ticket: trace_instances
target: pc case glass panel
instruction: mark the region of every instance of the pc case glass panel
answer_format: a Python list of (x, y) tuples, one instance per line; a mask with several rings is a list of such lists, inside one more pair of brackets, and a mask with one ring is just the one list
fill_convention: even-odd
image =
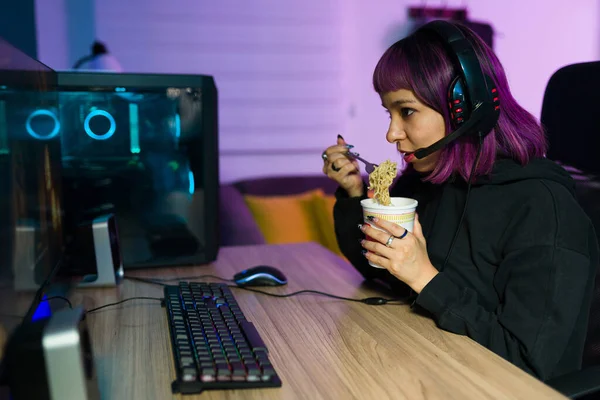
[[(7, 314), (20, 313), (24, 315), (23, 307), (31, 305), (34, 293), (54, 271), (62, 257), (63, 246), (60, 163), (60, 144), (58, 136), (59, 123), (56, 114), (58, 110), (55, 93), (44, 93), (23, 89), (5, 89), (0, 92), (0, 305), (12, 308)], [(5, 299), (9, 294), (11, 298)]]
[(134, 267), (193, 264), (197, 262), (195, 255), (204, 251), (204, 187), (201, 174), (193, 168), (192, 160), (202, 158), (201, 90), (194, 88), (137, 89), (133, 87), (104, 88), (96, 87), (87, 89), (62, 87), (59, 98), (62, 129), (63, 171), (66, 184), (68, 207), (78, 221), (90, 220), (100, 214), (115, 213), (124, 266)]
[(45, 283), (48, 290), (54, 282), (54, 276), (62, 264), (64, 245), (60, 166), (61, 162), (60, 123), (58, 119), (58, 96), (55, 90), (56, 76), (54, 71), (24, 54), (0, 38), (0, 131), (0, 327), (10, 331), (26, 316), (31, 317), (28, 311), (34, 311), (39, 302), (34, 293)]

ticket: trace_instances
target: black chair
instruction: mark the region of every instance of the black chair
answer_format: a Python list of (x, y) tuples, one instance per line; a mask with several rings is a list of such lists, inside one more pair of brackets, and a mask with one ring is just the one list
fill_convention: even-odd
[[(541, 121), (546, 130), (549, 143), (548, 158), (558, 162), (570, 172), (576, 181), (577, 194), (579, 202), (591, 219), (598, 237), (600, 237), (600, 62), (589, 62), (565, 66), (554, 73), (548, 83), (544, 96), (541, 117)], [(549, 380), (547, 384), (570, 398), (583, 400), (600, 399), (600, 271), (596, 278), (589, 319), (587, 336), (584, 350), (582, 370)]]

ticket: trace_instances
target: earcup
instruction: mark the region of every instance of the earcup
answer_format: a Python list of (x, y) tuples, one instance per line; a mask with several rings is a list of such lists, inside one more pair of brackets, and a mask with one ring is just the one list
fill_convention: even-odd
[[(472, 105), (466, 94), (466, 85), (463, 79), (458, 75), (452, 82), (449, 87), (448, 94), (448, 101), (450, 116), (451, 126), (453, 130), (456, 130), (468, 120), (472, 111)], [(493, 81), (489, 76), (485, 77), (488, 90), (491, 92), (493, 111), (490, 115), (490, 119), (494, 121), (491, 125), (495, 125), (500, 112), (500, 103), (498, 91)]]
[(466, 97), (465, 91), (466, 85), (459, 75), (452, 82), (449, 87), (448, 94), (448, 101), (451, 125), (453, 130), (457, 129), (469, 118), (471, 111), (471, 106)]

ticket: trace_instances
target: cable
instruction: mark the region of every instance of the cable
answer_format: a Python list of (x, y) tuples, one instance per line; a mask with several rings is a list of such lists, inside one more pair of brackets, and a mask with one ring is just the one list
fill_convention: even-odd
[(58, 271), (62, 266), (64, 260), (61, 259), (54, 267), (46, 277), (35, 293), (34, 299), (31, 304), (25, 316), (26, 319), (30, 319), (33, 315), (36, 307), (42, 300), (45, 288), (49, 285), (51, 281), (55, 276)]
[(479, 144), (477, 154), (472, 167), (471, 172), (468, 179), (467, 190), (466, 198), (464, 207), (456, 230), (449, 249), (444, 261), (444, 262), (440, 271), (443, 271), (445, 268), (452, 252), (459, 233), (462, 226), (462, 223), (466, 213), (470, 196), (470, 192), (472, 183), (472, 179), (479, 161), (481, 154), (483, 145), (482, 140), (483, 140), (481, 135), (482, 134), (478, 135), (479, 140)]
[(60, 299), (66, 302), (71, 310), (73, 307), (71, 302), (68, 298), (61, 296), (52, 296), (42, 300), (43, 301), (49, 301), (53, 299)]
[(304, 293), (310, 293), (317, 294), (337, 299), (349, 301), (358, 302), (370, 305), (381, 305), (388, 304), (394, 302), (398, 302), (398, 304), (405, 304), (407, 298), (387, 299), (380, 297), (371, 297), (360, 299), (350, 298), (327, 293), (315, 290), (307, 289), (285, 294), (279, 294), (271, 293), (256, 289), (234, 285), (227, 285), (228, 287), (233, 288), (245, 290), (262, 294), (269, 296), (283, 298), (290, 297)]
[[(122, 304), (123, 303), (134, 300), (155, 300), (163, 302), (165, 298), (151, 297), (147, 297), (142, 296), (138, 297), (133, 297), (129, 298), (116, 302), (107, 304), (94, 308), (85, 311), (85, 315), (95, 312), (102, 309)], [(72, 308), (72, 304), (68, 298), (61, 296), (53, 296), (42, 301), (47, 301), (53, 299), (61, 299), (68, 303), (70, 309)], [(0, 314), (1, 317), (7, 317), (25, 319), (26, 316), (13, 315), (7, 314)]]
[(229, 279), (214, 275), (208, 274), (202, 274), (204, 275), (188, 276), (162, 279), (158, 278), (142, 278), (127, 276), (125, 276), (125, 280), (126, 279), (148, 283), (158, 284), (161, 285), (166, 286), (166, 282), (178, 281), (195, 280), (209, 278), (211, 278), (227, 282), (236, 282), (232, 279)]
[[(61, 296), (52, 296), (41, 300), (40, 302), (49, 301), (55, 299), (60, 299), (66, 302), (71, 310), (73, 307), (71, 302), (68, 298)], [(0, 317), (3, 317), (16, 318), (24, 320), (27, 316), (12, 314), (0, 314)]]
[(198, 279), (211, 278), (220, 280), (228, 282), (235, 282), (235, 280), (233, 279), (229, 279), (209, 274), (205, 274), (203, 275), (195, 276), (181, 277), (162, 279), (158, 279), (158, 281), (166, 282), (173, 281), (180, 281), (194, 279)]
[(141, 297), (133, 297), (129, 298), (116, 302), (103, 305), (86, 311), (86, 315), (100, 310), (106, 308), (122, 304), (123, 303), (134, 300), (155, 300), (163, 302), (165, 298), (139, 296)]
[(145, 283), (153, 284), (163, 286), (167, 286), (167, 284), (163, 282), (158, 281), (153, 279), (147, 278), (142, 278), (125, 276), (124, 279), (125, 279), (142, 282)]
[[(86, 311), (85, 313), (88, 314), (96, 311), (101, 309), (117, 305), (133, 300), (140, 299), (145, 299), (158, 300), (163, 301), (163, 299), (162, 298), (150, 297), (131, 297), (133, 298), (128, 298), (115, 303), (111, 303), (95, 308)], [(68, 298), (61, 296), (53, 296), (46, 299), (44, 299), (44, 301), (48, 301), (54, 299), (60, 299), (65, 301), (72, 310), (72, 304)]]
[[(226, 285), (231, 288), (240, 289), (262, 294), (269, 296), (283, 298), (290, 297), (304, 293), (310, 293), (317, 294), (332, 298), (348, 301), (359, 302), (370, 305), (401, 304), (406, 304), (407, 300), (410, 297), (388, 299), (380, 297), (371, 297), (360, 299), (350, 298), (327, 293), (315, 290), (307, 289), (285, 294), (277, 294), (268, 292), (253, 288), (235, 285)], [(126, 276), (125, 279), (133, 280), (161, 286), (168, 286), (163, 282), (172, 281), (177, 281), (195, 279), (202, 279), (206, 277), (222, 280), (223, 281), (232, 282), (235, 280), (228, 279), (213, 275), (198, 275), (200, 276), (182, 277), (172, 278), (159, 280)]]

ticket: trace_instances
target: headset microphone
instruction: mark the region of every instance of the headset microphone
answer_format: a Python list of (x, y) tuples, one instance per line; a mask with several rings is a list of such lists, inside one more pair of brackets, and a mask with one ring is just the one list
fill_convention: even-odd
[(460, 137), (468, 130), (472, 127), (465, 125), (462, 127), (427, 147), (416, 150), (413, 154), (417, 159), (422, 159), (439, 150)]
[[(481, 103), (475, 106), (472, 114), (468, 121), (461, 126), (456, 130), (428, 147), (416, 150), (413, 154), (417, 159), (421, 159), (441, 149), (450, 143), (473, 130), (481, 127), (482, 118), (481, 117)], [(484, 136), (489, 132), (483, 132), (479, 129), (478, 135)], [(487, 129), (487, 126), (483, 127)], [(490, 131), (493, 128), (489, 128)]]

